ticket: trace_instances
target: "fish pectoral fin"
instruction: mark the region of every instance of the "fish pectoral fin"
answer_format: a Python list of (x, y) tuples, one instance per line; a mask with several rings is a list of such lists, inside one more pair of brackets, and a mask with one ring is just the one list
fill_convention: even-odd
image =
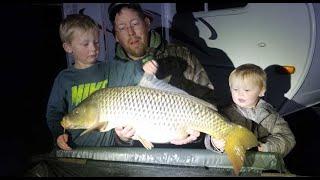
[(106, 122), (99, 122), (95, 124), (91, 127), (81, 133), (80, 136), (81, 136), (88, 133), (89, 132), (90, 132), (96, 129), (99, 129), (100, 132), (102, 128), (103, 129), (106, 125), (107, 127)]
[(141, 143), (146, 149), (151, 150), (154, 146), (151, 142), (145, 139), (138, 135), (134, 135), (132, 138), (132, 139), (140, 141)]
[(104, 123), (102, 126), (101, 125), (99, 131), (101, 132), (105, 132), (110, 130), (115, 127), (112, 127), (111, 123), (105, 122)]

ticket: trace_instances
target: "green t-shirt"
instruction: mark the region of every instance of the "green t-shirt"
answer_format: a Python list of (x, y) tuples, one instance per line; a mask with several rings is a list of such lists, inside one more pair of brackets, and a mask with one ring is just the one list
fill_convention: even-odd
[[(83, 100), (98, 89), (109, 87), (137, 85), (142, 77), (143, 73), (141, 62), (125, 62), (113, 61), (108, 63), (98, 62), (94, 65), (85, 69), (77, 69), (73, 67), (61, 71), (55, 79), (48, 102), (47, 109), (47, 114), (46, 114), (48, 126), (53, 136), (55, 142), (57, 137), (63, 133), (63, 129), (60, 122), (65, 114), (71, 111)], [(84, 130), (71, 130), (69, 132), (74, 143), (78, 145), (93, 146), (105, 146), (114, 144), (113, 132), (100, 133), (96, 132), (89, 133), (78, 138), (79, 134)]]

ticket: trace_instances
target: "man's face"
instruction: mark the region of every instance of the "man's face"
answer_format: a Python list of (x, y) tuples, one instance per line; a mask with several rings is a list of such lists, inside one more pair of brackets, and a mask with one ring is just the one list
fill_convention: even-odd
[(116, 40), (123, 48), (126, 52), (129, 57), (135, 60), (142, 58), (145, 54), (148, 46), (149, 39), (148, 35), (150, 20), (146, 17), (145, 19), (141, 19), (141, 17), (139, 17), (137, 12), (131, 9), (125, 8), (123, 8), (120, 12), (116, 14), (115, 19), (115, 36)]

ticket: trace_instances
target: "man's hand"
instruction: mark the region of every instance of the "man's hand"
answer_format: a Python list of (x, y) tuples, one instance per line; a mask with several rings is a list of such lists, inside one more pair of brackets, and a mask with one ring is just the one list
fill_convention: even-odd
[(72, 148), (67, 144), (68, 140), (68, 134), (63, 134), (59, 136), (58, 135), (57, 142), (58, 147), (64, 150), (72, 150)]
[(122, 127), (122, 126), (120, 127), (116, 127), (115, 130), (116, 133), (121, 140), (125, 142), (128, 142), (132, 137), (135, 133), (135, 131), (132, 127), (128, 126)]
[(200, 136), (200, 132), (198, 131), (193, 130), (189, 130), (188, 132), (189, 136), (187, 138), (180, 140), (172, 140), (170, 143), (177, 145), (181, 145), (190, 143), (194, 141)]
[(143, 71), (144, 69), (145, 73), (152, 75), (155, 75), (158, 69), (158, 64), (155, 60), (151, 60), (147, 62), (143, 65)]

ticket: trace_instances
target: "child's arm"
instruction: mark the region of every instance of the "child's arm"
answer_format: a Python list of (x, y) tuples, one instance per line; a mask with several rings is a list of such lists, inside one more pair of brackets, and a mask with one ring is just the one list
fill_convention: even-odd
[(261, 143), (258, 148), (259, 151), (266, 152), (277, 152), (281, 154), (284, 157), (292, 150), (296, 143), (295, 138), (287, 123), (280, 115), (276, 113), (269, 116), (269, 122), (266, 123), (265, 128), (267, 128), (270, 134), (269, 136), (262, 140), (265, 143)]
[(55, 80), (49, 97), (49, 101), (48, 102), (46, 115), (47, 123), (53, 137), (53, 143), (61, 148), (66, 150), (71, 149), (66, 143), (67, 142), (67, 138), (66, 134), (63, 133), (63, 129), (61, 125), (60, 126), (60, 122), (64, 114), (64, 112), (67, 112), (67, 108), (65, 103), (64, 102), (64, 95), (63, 91), (61, 87), (60, 77), (58, 76)]

